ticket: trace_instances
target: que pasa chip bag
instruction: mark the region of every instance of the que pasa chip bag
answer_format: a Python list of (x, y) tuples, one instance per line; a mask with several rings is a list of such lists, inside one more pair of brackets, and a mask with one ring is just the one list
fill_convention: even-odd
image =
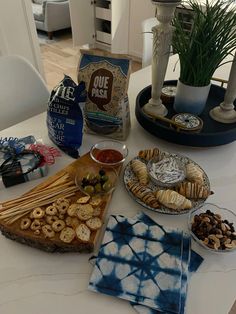
[(81, 104), (85, 102), (86, 96), (85, 83), (81, 82), (77, 85), (70, 77), (65, 75), (63, 80), (52, 90), (48, 105), (47, 114), (47, 124), (49, 137), (58, 147), (69, 155), (74, 158), (78, 158), (79, 155), (78, 150), (82, 144), (83, 128), (83, 116), (81, 108)]
[(130, 115), (128, 98), (127, 93), (129, 77), (130, 64), (130, 60), (122, 56), (99, 52), (94, 53), (86, 50), (81, 50), (81, 57), (78, 75), (78, 80), (86, 82), (87, 95), (87, 99), (84, 110), (85, 121), (86, 123), (85, 130), (89, 132), (108, 136), (117, 139), (125, 140), (128, 134), (130, 127)]

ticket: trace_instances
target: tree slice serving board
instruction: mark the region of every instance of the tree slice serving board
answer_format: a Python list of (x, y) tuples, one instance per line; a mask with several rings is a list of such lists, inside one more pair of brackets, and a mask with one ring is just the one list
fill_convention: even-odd
[[(95, 230), (91, 230), (90, 240), (87, 242), (82, 242), (76, 236), (71, 243), (66, 243), (60, 240), (60, 232), (50, 239), (45, 237), (41, 231), (39, 235), (37, 235), (29, 228), (23, 231), (20, 227), (21, 218), (11, 224), (7, 224), (4, 220), (0, 220), (0, 229), (3, 235), (11, 239), (30, 246), (50, 252), (92, 252), (98, 240), (101, 229)], [(43, 190), (65, 174), (68, 174), (70, 179), (74, 181), (76, 176), (78, 174), (86, 169), (93, 170), (96, 174), (101, 168), (101, 166), (94, 162), (90, 157), (89, 153), (86, 154), (72, 163), (31, 190), (23, 195), (26, 196), (33, 192), (38, 192)], [(101, 210), (99, 217), (103, 223), (108, 206), (112, 196), (111, 192), (110, 194), (104, 194), (101, 196), (102, 200), (99, 206)], [(77, 199), (85, 195), (78, 189), (73, 197), (69, 197), (70, 203), (75, 203)], [(120, 172), (121, 166), (115, 168), (118, 174)], [(105, 168), (106, 172), (109, 177), (109, 168)], [(48, 205), (42, 207), (44, 210)], [(80, 223), (84, 223), (84, 221), (80, 221)], [(26, 215), (27, 218), (30, 215)]]

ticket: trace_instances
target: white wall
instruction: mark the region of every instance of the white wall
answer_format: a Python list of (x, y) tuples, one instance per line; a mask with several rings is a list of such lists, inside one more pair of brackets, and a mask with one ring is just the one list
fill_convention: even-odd
[(7, 54), (7, 49), (8, 51), (7, 47), (6, 43), (7, 43), (6, 39), (0, 27), (0, 56)]
[(155, 7), (151, 2), (151, 0), (130, 0), (130, 17), (129, 38), (129, 54), (133, 56), (140, 57), (141, 59), (142, 55), (143, 40), (142, 27), (142, 21), (148, 18), (154, 17), (155, 15)]
[(70, 15), (72, 32), (73, 42), (74, 47), (79, 46), (81, 46), (87, 44), (94, 44), (94, 38), (93, 36), (95, 32), (94, 17), (94, 8), (90, 1), (88, 0), (69, 0)]
[(44, 76), (43, 69), (40, 51), (31, 7), (31, 0), (0, 0), (0, 55), (6, 55), (15, 54), (20, 55), (28, 59), (39, 72)]
[[(142, 58), (143, 37), (142, 30), (142, 21), (155, 16), (155, 7), (151, 2), (151, 0), (112, 0), (112, 27), (113, 45), (112, 49), (114, 52), (127, 53), (137, 57)], [(87, 43), (91, 44), (94, 43), (93, 35), (95, 32), (93, 7), (91, 5), (91, 1), (87, 0), (69, 0), (70, 6), (70, 11), (74, 46), (79, 46)], [(127, 41), (128, 43), (128, 50), (127, 47)], [(116, 33), (117, 39), (115, 36)]]

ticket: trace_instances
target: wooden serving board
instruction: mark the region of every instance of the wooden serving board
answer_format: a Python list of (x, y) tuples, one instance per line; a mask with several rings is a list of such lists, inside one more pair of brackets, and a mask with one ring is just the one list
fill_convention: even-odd
[[(26, 230), (22, 230), (20, 227), (20, 223), (21, 219), (20, 219), (11, 224), (8, 224), (2, 220), (0, 220), (0, 228), (3, 234), (7, 237), (18, 242), (50, 252), (92, 252), (98, 240), (102, 228), (95, 230), (91, 230), (91, 234), (89, 242), (82, 242), (77, 237), (69, 244), (61, 241), (58, 233), (53, 239), (46, 238), (40, 232), (40, 235), (35, 235), (30, 228)], [(88, 152), (83, 156), (55, 174), (46, 179), (45, 181), (35, 187), (23, 195), (26, 195), (32, 192), (41, 191), (47, 187), (65, 174), (68, 174), (71, 180), (75, 180), (76, 176), (86, 169), (92, 170), (97, 174), (101, 166), (92, 160)], [(101, 210), (99, 217), (103, 223), (107, 210), (108, 206), (112, 196), (112, 193), (101, 195), (102, 201), (99, 206)], [(70, 198), (70, 203), (75, 203), (77, 199), (85, 195), (79, 190)], [(118, 175), (120, 172), (121, 166), (115, 168)], [(109, 172), (111, 168), (105, 168), (106, 172), (109, 177)], [(117, 176), (115, 184), (116, 184), (118, 178)], [(43, 209), (48, 206), (42, 206)]]

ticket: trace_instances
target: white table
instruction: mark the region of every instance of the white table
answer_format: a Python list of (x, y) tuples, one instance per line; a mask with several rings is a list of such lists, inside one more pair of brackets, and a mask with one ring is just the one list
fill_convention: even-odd
[[(92, 267), (88, 262), (89, 254), (50, 254), (13, 242), (0, 235), (0, 314), (72, 314), (76, 313), (87, 314), (106, 314), (135, 313), (129, 303), (123, 300), (87, 291), (87, 287)], [(235, 191), (236, 183), (236, 142), (221, 147), (203, 148), (192, 148), (171, 144), (155, 137), (146, 132), (136, 121), (134, 115), (134, 108), (136, 96), (141, 89), (150, 84), (151, 75), (149, 67), (131, 75), (129, 93), (132, 116), (132, 129), (126, 143), (129, 149), (129, 154), (127, 161), (134, 157), (140, 149), (152, 147), (156, 145), (162, 149), (185, 154), (201, 165), (206, 171), (209, 176), (215, 194), (209, 198), (209, 201), (236, 211), (236, 195)], [(227, 314), (236, 299), (236, 252), (221, 256), (209, 253), (199, 247), (194, 243), (192, 247), (204, 257), (204, 262), (198, 272), (192, 276), (190, 281), (187, 302), (187, 314)], [(187, 215), (171, 216), (155, 213), (144, 209), (133, 201), (126, 192), (121, 178), (109, 207), (108, 214), (121, 214), (131, 217), (139, 211), (143, 210), (157, 221), (168, 226), (177, 226), (187, 230)], [(51, 145), (47, 135), (46, 122), (46, 114), (44, 113), (23, 122), (0, 132), (0, 136), (14, 136), (21, 137), (32, 134), (39, 139), (43, 139), (44, 143)], [(43, 178), (38, 180), (23, 184), (0, 191), (0, 201), (17, 196), (43, 181)], [(63, 155), (50, 169), (50, 176), (72, 161), (70, 157)], [(93, 143), (102, 138), (90, 135), (85, 135), (81, 152), (84, 153), (88, 151)], [(173, 74), (169, 71), (166, 78), (170, 79), (177, 78), (177, 73)]]

